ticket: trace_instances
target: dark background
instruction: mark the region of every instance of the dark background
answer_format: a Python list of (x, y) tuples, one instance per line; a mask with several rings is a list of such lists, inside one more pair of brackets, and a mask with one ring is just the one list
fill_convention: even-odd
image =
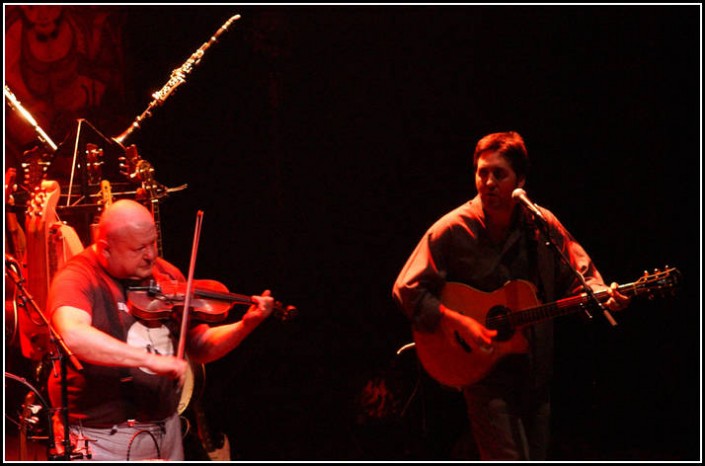
[[(126, 6), (127, 114), (135, 117), (145, 111), (154, 91), (233, 14), (243, 15), (207, 52), (187, 80), (129, 139), (154, 166), (157, 180), (168, 186), (189, 185), (160, 203), (165, 257), (187, 272), (197, 209), (205, 211), (195, 277), (218, 279), (236, 293), (255, 294), (270, 288), (278, 300), (299, 308), (299, 317), (292, 322), (267, 321), (230, 355), (209, 365), (202, 402), (213, 430), (227, 433), (237, 460), (442, 460), (459, 458), (453, 442), (466, 429), (461, 395), (437, 385), (418, 370), (412, 350), (396, 357), (395, 350), (412, 340), (408, 325), (391, 300), (391, 285), (422, 234), (434, 220), (474, 195), (471, 156), (477, 139), (492, 131), (516, 130), (524, 136), (533, 164), (526, 189), (532, 200), (554, 211), (591, 255), (606, 280), (627, 283), (656, 268), (676, 265), (684, 276), (677, 296), (635, 301), (612, 328), (599, 315), (592, 324), (568, 318), (558, 322), (553, 460), (694, 460), (700, 458), (700, 103), (699, 6), (281, 6), (217, 6)], [(393, 409), (378, 417), (366, 415), (361, 395), (370, 381), (386, 384)]]

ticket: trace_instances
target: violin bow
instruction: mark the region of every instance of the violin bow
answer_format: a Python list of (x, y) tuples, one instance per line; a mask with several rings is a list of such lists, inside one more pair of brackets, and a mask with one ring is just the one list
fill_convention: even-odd
[(186, 288), (184, 306), (181, 327), (180, 336), (177, 353), (178, 358), (184, 359), (185, 347), (185, 341), (188, 325), (189, 310), (191, 302), (193, 281), (197, 251), (199, 242), (203, 216), (203, 211), (199, 210), (197, 214), (194, 236), (188, 275)]

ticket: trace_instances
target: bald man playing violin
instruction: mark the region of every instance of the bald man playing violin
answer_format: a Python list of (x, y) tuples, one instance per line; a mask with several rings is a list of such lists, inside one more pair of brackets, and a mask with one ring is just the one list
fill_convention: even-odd
[[(180, 419), (177, 410), (189, 363), (177, 356), (179, 324), (173, 321), (146, 322), (131, 315), (126, 296), (126, 288), (156, 276), (185, 281), (177, 268), (158, 257), (156, 248), (157, 230), (151, 213), (142, 205), (132, 200), (118, 200), (101, 215), (95, 242), (70, 260), (53, 280), (48, 299), (47, 310), (56, 329), (70, 350), (83, 365), (81, 372), (67, 363), (68, 413), (72, 455), (95, 460), (184, 460)], [(267, 289), (261, 296), (253, 296), (251, 306), (240, 321), (216, 326), (200, 323), (189, 325), (185, 341), (188, 357), (194, 362), (207, 363), (223, 357), (239, 345), (273, 311), (273, 299)], [(63, 417), (60, 409), (54, 417), (54, 431), (57, 456), (65, 455)], [(50, 375), (48, 386), (53, 408), (62, 408), (62, 377)]]

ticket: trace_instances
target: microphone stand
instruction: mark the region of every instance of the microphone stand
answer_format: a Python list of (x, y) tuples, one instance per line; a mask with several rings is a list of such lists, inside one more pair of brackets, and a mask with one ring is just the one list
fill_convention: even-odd
[[(50, 341), (54, 347), (59, 348), (58, 357), (61, 361), (61, 394), (62, 404), (61, 408), (64, 428), (64, 455), (49, 455), (50, 460), (66, 460), (83, 458), (83, 453), (73, 454), (71, 445), (68, 418), (67, 359), (77, 371), (82, 371), (83, 367), (59, 334), (51, 324), (34, 299), (24, 286), (25, 280), (22, 276), (19, 262), (6, 253), (5, 264), (6, 272), (19, 290), (18, 297), (21, 301), (20, 306), (27, 308), (28, 302), (48, 328)], [(48, 414), (48, 434), (49, 450), (54, 449), (53, 414), (54, 409), (49, 409)]]
[[(601, 311), (603, 315), (612, 326), (616, 326), (618, 324), (609, 311), (595, 295), (593, 290), (588, 284), (582, 274), (575, 269), (568, 258), (558, 246), (551, 236), (546, 224), (545, 220), (532, 213), (531, 215), (535, 221), (534, 222), (545, 241), (544, 245), (551, 247), (554, 251), (573, 273), (582, 285), (585, 292), (588, 297)], [(594, 317), (589, 310), (585, 309), (586, 313), (590, 319)]]

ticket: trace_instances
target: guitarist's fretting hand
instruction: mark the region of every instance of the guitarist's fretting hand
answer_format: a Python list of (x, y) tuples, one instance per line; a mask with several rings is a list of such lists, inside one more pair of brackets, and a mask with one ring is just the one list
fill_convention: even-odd
[(611, 311), (620, 311), (624, 309), (630, 304), (631, 298), (623, 294), (618, 291), (618, 285), (616, 282), (612, 282), (609, 288), (605, 290), (609, 294), (610, 298), (604, 303), (605, 307)]
[(451, 324), (447, 327), (456, 332), (458, 337), (466, 343), (471, 343), (480, 348), (487, 350), (491, 350), (492, 346), (492, 340), (497, 334), (497, 330), (493, 330), (489, 329), (472, 317), (466, 316), (447, 307), (441, 303), (440, 308), (442, 319), (446, 319)]

